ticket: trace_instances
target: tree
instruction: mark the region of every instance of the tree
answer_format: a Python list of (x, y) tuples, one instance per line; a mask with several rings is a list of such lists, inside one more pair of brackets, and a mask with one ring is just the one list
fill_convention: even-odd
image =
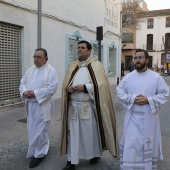
[(142, 16), (142, 8), (140, 6), (142, 2), (142, 0), (130, 0), (126, 1), (125, 3), (125, 0), (122, 4), (122, 14), (123, 12), (122, 21), (122, 27), (125, 29), (140, 29), (140, 22), (142, 22), (143, 21)]

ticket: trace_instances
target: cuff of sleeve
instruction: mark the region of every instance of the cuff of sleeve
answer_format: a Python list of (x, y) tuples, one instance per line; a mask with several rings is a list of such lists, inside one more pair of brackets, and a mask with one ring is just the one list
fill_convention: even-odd
[(85, 83), (84, 86), (84, 93), (88, 93)]
[(147, 104), (149, 104), (149, 100), (147, 96), (148, 103), (147, 101)]
[(41, 100), (39, 100), (38, 95), (38, 94), (37, 90), (33, 90), (35, 97), (38, 103), (41, 104)]
[(151, 114), (157, 113), (156, 112), (155, 106), (151, 97), (147, 97), (148, 99), (149, 105), (151, 110)]
[(26, 100), (26, 98), (24, 94), (24, 91), (21, 95), (21, 100), (24, 101)]
[(134, 101), (137, 95), (135, 95), (133, 94), (131, 98), (131, 101), (129, 102), (134, 103)]
[(134, 105), (134, 101), (137, 95), (132, 95), (129, 100), (130, 101), (127, 101), (128, 108), (131, 112), (132, 110), (132, 106)]

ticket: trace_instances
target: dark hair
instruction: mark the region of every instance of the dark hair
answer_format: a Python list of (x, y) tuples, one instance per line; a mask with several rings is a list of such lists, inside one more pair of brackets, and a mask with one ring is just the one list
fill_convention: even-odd
[(92, 46), (88, 41), (82, 40), (83, 41), (79, 41), (78, 44), (85, 43), (87, 47), (88, 50), (92, 50)]
[(48, 58), (47, 51), (46, 50), (42, 48), (39, 48), (34, 51), (43, 51), (44, 53), (45, 58)]
[(147, 59), (149, 59), (149, 56), (147, 51), (143, 49), (137, 49), (135, 53), (136, 54), (138, 52), (144, 52), (146, 60)]

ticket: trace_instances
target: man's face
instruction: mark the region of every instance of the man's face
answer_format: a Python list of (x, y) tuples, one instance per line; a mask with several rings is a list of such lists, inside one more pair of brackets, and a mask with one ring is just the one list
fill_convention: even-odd
[(34, 56), (34, 63), (37, 67), (41, 67), (42, 66), (46, 63), (46, 59), (44, 55), (44, 52), (42, 51), (35, 51)]
[(146, 68), (147, 62), (148, 64), (148, 59), (145, 58), (145, 55), (143, 51), (141, 52), (137, 52), (135, 55), (134, 59), (135, 69), (138, 71), (144, 71)]
[(91, 51), (90, 49), (89, 51), (86, 45), (86, 43), (82, 43), (78, 45), (78, 49), (77, 54), (79, 58), (80, 61), (84, 61), (87, 60), (87, 59), (90, 55)]

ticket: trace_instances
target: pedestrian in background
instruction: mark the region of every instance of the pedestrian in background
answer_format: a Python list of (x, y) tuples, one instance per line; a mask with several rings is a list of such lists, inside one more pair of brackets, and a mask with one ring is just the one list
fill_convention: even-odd
[(132, 72), (134, 69), (134, 65), (133, 61), (130, 61), (129, 65), (128, 66), (129, 72)]
[(160, 129), (159, 114), (160, 106), (168, 100), (166, 98), (169, 94), (169, 87), (161, 76), (157, 73), (148, 69), (146, 65), (149, 61), (148, 57), (148, 53), (142, 49), (138, 49), (135, 54), (134, 61), (136, 70), (132, 72), (127, 75), (122, 79), (117, 87), (117, 95), (123, 105), (126, 109), (126, 113), (124, 123), (124, 133), (122, 138), (120, 142), (120, 166), (121, 170), (132, 170), (136, 169), (151, 170), (157, 170), (157, 163), (160, 151), (160, 159), (163, 159), (162, 150), (162, 146)]
[(67, 72), (63, 82), (62, 93), (61, 132), (61, 139), (60, 154), (62, 155), (67, 154), (67, 164), (62, 170), (75, 170), (75, 165), (79, 163), (79, 159), (90, 159), (89, 164), (96, 164), (99, 160), (102, 154), (102, 150), (108, 149), (111, 154), (116, 158), (118, 154), (117, 135), (116, 124), (115, 111), (110, 91), (109, 83), (103, 67), (101, 63), (96, 59), (90, 58), (92, 47), (90, 43), (86, 41), (80, 41), (78, 44), (78, 50), (77, 52), (79, 59), (71, 64), (70, 65)]
[(39, 165), (43, 161), (43, 157), (48, 154), (50, 144), (49, 137), (49, 129), (51, 120), (51, 116), (53, 105), (53, 101), (51, 97), (53, 96), (57, 89), (58, 80), (57, 75), (55, 69), (51, 65), (46, 63), (48, 59), (47, 52), (44, 48), (36, 49), (33, 57), (34, 59), (34, 65), (29, 68), (26, 72), (24, 76), (21, 80), (21, 83), (19, 88), (22, 101), (25, 101), (26, 105), (27, 118), (28, 138), (28, 147), (27, 158), (33, 157), (29, 165), (30, 168), (33, 168)]
[(121, 59), (121, 77), (124, 76), (124, 63)]
[(165, 71), (165, 67), (164, 62), (161, 62), (161, 75), (165, 76), (164, 75)]

